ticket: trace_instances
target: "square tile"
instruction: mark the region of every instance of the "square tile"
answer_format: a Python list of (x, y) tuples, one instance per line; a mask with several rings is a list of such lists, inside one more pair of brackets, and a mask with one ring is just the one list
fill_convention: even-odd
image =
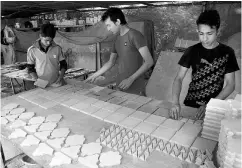
[(145, 122), (156, 125), (158, 126), (164, 122), (167, 118), (155, 115), (151, 114), (149, 117), (144, 120), (144, 122)]
[(193, 144), (192, 143), (191, 149), (195, 149), (204, 151), (207, 150), (211, 153), (213, 152), (217, 143), (216, 141), (211, 140), (200, 137), (197, 137)]
[(116, 111), (121, 108), (122, 108), (122, 106), (114, 104), (108, 103), (107, 105), (103, 107), (103, 109), (115, 112)]
[(74, 94), (82, 95), (85, 95), (89, 93), (90, 91), (91, 90), (82, 89), (84, 90), (80, 90)]
[(101, 95), (98, 99), (103, 101), (107, 101), (113, 98), (115, 96), (111, 95)]
[(130, 117), (131, 117), (142, 121), (146, 119), (146, 118), (150, 116), (150, 114), (148, 113), (143, 112), (139, 111), (136, 111), (129, 116)]
[(176, 132), (176, 133), (170, 140), (170, 142), (180, 145), (185, 147), (190, 148), (191, 144), (192, 145), (196, 138), (196, 136), (192, 136), (188, 134), (186, 134), (182, 132)]
[(108, 105), (110, 103), (106, 102), (103, 101), (99, 100), (98, 100), (98, 101), (90, 105), (101, 108), (103, 108), (103, 107)]
[(158, 108), (153, 114), (164, 117), (169, 118), (170, 117), (169, 114), (169, 110), (164, 108)]
[(110, 103), (119, 105), (120, 104), (126, 101), (127, 99), (122, 98), (118, 97), (115, 97), (107, 101)]
[(159, 106), (162, 102), (162, 100), (152, 99), (151, 101), (146, 104), (148, 104), (155, 107), (159, 107)]
[(138, 120), (134, 118), (128, 117), (126, 118), (117, 124), (119, 125), (126, 128), (131, 129), (131, 130), (140, 123), (143, 121), (139, 120)]
[(68, 107), (69, 107), (80, 102), (78, 99), (69, 99), (69, 100), (62, 102), (61, 105)]
[(142, 96), (140, 96), (134, 99), (133, 100), (133, 101), (143, 104), (145, 104), (151, 101), (153, 99), (148, 97)]
[(90, 98), (92, 98), (99, 99), (100, 97), (100, 96), (95, 94), (91, 92), (90, 92), (87, 94), (84, 95)]
[(32, 101), (32, 103), (37, 105), (46, 103), (50, 101), (49, 99), (43, 97), (39, 97), (37, 95), (35, 100), (34, 98)]
[(138, 96), (139, 98), (139, 95), (133, 94), (126, 94), (126, 95), (121, 98), (123, 98), (128, 100), (132, 100), (137, 98)]
[(144, 105), (137, 109), (140, 111), (141, 111), (152, 114), (154, 112), (158, 109), (158, 107), (153, 105), (147, 104)]
[(91, 87), (90, 91), (97, 92), (98, 92), (104, 89), (105, 87), (96, 86), (92, 88)]
[(86, 108), (81, 110), (81, 112), (85, 113), (86, 114), (90, 115), (96, 112), (101, 109), (101, 108), (93, 106), (89, 106)]
[(158, 127), (155, 125), (143, 122), (142, 122), (136, 126), (133, 130), (137, 131), (141, 133), (143, 133), (149, 135)]
[(101, 109), (96, 112), (90, 115), (92, 116), (101, 120), (102, 120), (112, 114), (113, 112), (107, 110)]
[(184, 122), (176, 120), (170, 119), (168, 119), (164, 121), (161, 125), (161, 126), (174, 129), (177, 131), (184, 125)]
[(176, 132), (177, 131), (171, 128), (162, 127), (161, 124), (151, 135), (157, 138), (168, 141), (175, 135)]
[(93, 104), (98, 101), (98, 99), (92, 98), (88, 98), (88, 99), (81, 101), (84, 103), (89, 104)]
[(58, 102), (50, 101), (50, 100), (46, 103), (40, 104), (39, 106), (45, 109), (51, 108), (59, 104)]
[(191, 135), (196, 136), (201, 132), (202, 128), (202, 126), (197, 125), (189, 123), (185, 123), (179, 131), (180, 132), (184, 132), (182, 133)]
[(103, 120), (106, 122), (110, 122), (108, 123), (116, 124), (125, 119), (126, 118), (128, 117), (124, 114), (118, 113), (114, 113), (110, 115)]
[(98, 95), (108, 95), (116, 91), (108, 88), (105, 88), (97, 92)]
[(61, 94), (50, 92), (49, 91), (47, 95), (46, 93), (44, 97), (50, 100), (55, 100), (53, 99), (57, 98), (61, 96)]
[(126, 107), (122, 107), (115, 112), (116, 113), (126, 114), (128, 116), (135, 112), (135, 111), (136, 110), (132, 109)]
[(63, 95), (63, 96), (60, 97), (53, 100), (54, 101), (60, 103), (64, 102), (70, 99), (68, 96)]
[(123, 92), (119, 91), (116, 91), (110, 94), (112, 95), (120, 98), (128, 94), (128, 93)]
[(120, 105), (122, 105), (122, 106), (130, 108), (136, 110), (143, 105), (142, 103), (131, 101), (126, 101)]
[(89, 107), (90, 105), (91, 104), (82, 103), (84, 102), (80, 102), (76, 104), (75, 104), (69, 107), (72, 109), (78, 111), (82, 111), (84, 109)]
[(171, 109), (172, 105), (172, 102), (166, 101), (162, 101), (161, 105), (160, 103), (159, 106), (160, 108)]
[(76, 93), (71, 96), (73, 97), (71, 98), (76, 99), (80, 101), (83, 101), (89, 98), (89, 97), (82, 95), (76, 94)]

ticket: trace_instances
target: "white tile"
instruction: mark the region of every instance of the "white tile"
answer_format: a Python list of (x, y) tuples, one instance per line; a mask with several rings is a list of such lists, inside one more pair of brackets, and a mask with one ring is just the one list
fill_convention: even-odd
[(192, 135), (196, 136), (201, 132), (202, 128), (201, 126), (189, 123), (185, 123), (179, 131), (180, 132), (184, 132), (182, 133)]
[(216, 141), (211, 140), (200, 137), (197, 137), (194, 143), (192, 144), (191, 149), (195, 149), (204, 151), (206, 150), (210, 151), (211, 154), (214, 150), (217, 143)]
[(89, 106), (86, 108), (81, 110), (81, 112), (85, 113), (86, 114), (90, 115), (96, 112), (101, 109), (101, 108), (93, 106)]
[(154, 105), (146, 104), (137, 109), (140, 111), (141, 111), (152, 114), (154, 112), (158, 109), (158, 107)]
[(122, 107), (115, 112), (117, 113), (126, 114), (128, 116), (135, 112), (135, 111), (136, 110), (132, 109), (126, 107)]
[(115, 112), (116, 111), (122, 107), (122, 106), (114, 104), (109, 103), (103, 107), (103, 109)]
[(196, 138), (196, 136), (192, 136), (188, 134), (186, 134), (182, 132), (177, 132), (170, 140), (170, 142), (177, 144), (178, 144), (187, 148), (191, 148), (190, 147), (195, 140)]
[(120, 105), (127, 107), (128, 108), (129, 108), (137, 110), (137, 109), (143, 105), (142, 103), (131, 101), (126, 101)]
[(108, 123), (116, 124), (125, 119), (126, 117), (127, 119), (127, 116), (123, 114), (119, 113), (114, 113), (110, 115), (103, 120), (106, 122), (110, 122)]
[(69, 100), (62, 102), (61, 105), (68, 107), (69, 107), (80, 102), (79, 100), (75, 99), (69, 99)]
[(92, 98), (88, 98), (88, 99), (81, 101), (84, 103), (89, 104), (93, 104), (98, 101), (98, 99)]
[(155, 125), (143, 122), (141, 122), (141, 123), (137, 125), (134, 129), (134, 130), (139, 132), (142, 133), (149, 135), (158, 127)]
[(140, 120), (138, 120), (134, 118), (128, 117), (126, 118), (117, 124), (119, 125), (126, 128), (131, 129), (132, 129), (136, 126), (142, 121)]
[(92, 116), (101, 120), (102, 120), (112, 114), (113, 112), (107, 110), (101, 109), (96, 112), (90, 115)]
[(90, 105), (91, 104), (82, 103), (84, 102), (80, 102), (72, 106), (69, 107), (72, 109), (78, 111), (82, 111), (84, 109), (89, 107)]
[(168, 141), (175, 135), (176, 131), (177, 130), (173, 130), (175, 129), (165, 127), (159, 126), (151, 135), (157, 138)]
[(109, 103), (104, 101), (98, 100), (98, 101), (90, 105), (101, 108), (108, 105)]
[(151, 114), (149, 117), (144, 120), (144, 122), (150, 123), (158, 126), (164, 122), (167, 118), (155, 115)]
[(126, 94), (126, 95), (121, 98), (123, 98), (128, 100), (132, 100), (137, 98), (138, 96), (139, 98), (139, 95), (133, 94)]
[(169, 118), (169, 110), (164, 108), (158, 108), (153, 114), (167, 118)]
[(119, 105), (120, 104), (121, 104), (127, 100), (128, 99), (126, 99), (119, 97), (115, 97), (107, 101), (110, 103)]
[(184, 122), (176, 120), (170, 119), (168, 119), (164, 121), (161, 125), (161, 126), (174, 129), (177, 130), (178, 130), (183, 126)]
[(150, 114), (148, 113), (143, 112), (139, 111), (137, 111), (133, 113), (128, 117), (130, 117), (141, 120), (142, 121), (146, 119), (146, 118), (150, 116)]
[(117, 97), (121, 97), (120, 98), (126, 95), (127, 95), (127, 93), (119, 91), (116, 91), (110, 94)]
[(153, 99), (148, 97), (142, 96), (140, 96), (134, 99), (133, 100), (133, 101), (138, 102), (144, 104), (145, 104), (151, 101)]

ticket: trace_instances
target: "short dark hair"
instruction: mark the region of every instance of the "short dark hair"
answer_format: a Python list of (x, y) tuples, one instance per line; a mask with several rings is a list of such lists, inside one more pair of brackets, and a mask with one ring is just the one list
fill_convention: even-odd
[(43, 24), (40, 29), (40, 33), (42, 37), (49, 37), (54, 38), (56, 34), (56, 29), (53, 24), (47, 23), (48, 24)]
[(219, 14), (217, 10), (204, 10), (206, 11), (202, 12), (196, 22), (197, 25), (202, 24), (204, 24), (210, 26), (211, 28), (215, 26), (217, 30), (219, 29), (220, 25), (220, 18)]
[(121, 23), (121, 25), (127, 24), (126, 19), (125, 21), (125, 17), (122, 11), (120, 10), (122, 9), (116, 8), (111, 8), (107, 9), (107, 11), (104, 11), (106, 12), (102, 15), (102, 19), (101, 19), (103, 22), (110, 17), (110, 20), (114, 22), (114, 23), (118, 21), (116, 20), (119, 19)]

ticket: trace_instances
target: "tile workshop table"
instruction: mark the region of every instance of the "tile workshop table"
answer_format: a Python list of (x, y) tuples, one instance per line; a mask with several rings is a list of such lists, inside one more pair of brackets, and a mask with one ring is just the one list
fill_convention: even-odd
[[(62, 105), (60, 103), (45, 109), (24, 99), (19, 97), (22, 93), (2, 99), (2, 107), (7, 104), (12, 103), (16, 103), (25, 108), (27, 112), (34, 112), (37, 114), (34, 116), (43, 116), (45, 117), (51, 114), (60, 114), (64, 117), (58, 124), (58, 128), (69, 128), (72, 134), (84, 135), (86, 139), (85, 143), (95, 142), (98, 138), (102, 128), (109, 128), (112, 124), (85, 114)], [(114, 167), (121, 168), (156, 168), (160, 167), (165, 168), (192, 168), (199, 167), (194, 164), (190, 164), (186, 162), (165, 154), (161, 152), (154, 151), (146, 161), (143, 161), (125, 153), (121, 153), (122, 157), (121, 165)], [(25, 147), (19, 146), (25, 138), (19, 138), (17, 139), (9, 139), (14, 143), (25, 153), (33, 159), (39, 164), (44, 167), (49, 168), (49, 164), (52, 158), (51, 156), (47, 155), (37, 157), (32, 155), (38, 145), (34, 145), (29, 147)], [(1, 132), (2, 136), (7, 137), (10, 135), (13, 130), (9, 129), (9, 127), (1, 124)], [(79, 163), (75, 163), (71, 162), (73, 163), (69, 165), (63, 165), (59, 167), (66, 168), (77, 168), (82, 167), (86, 168), (87, 167)], [(111, 150), (104, 145), (102, 152), (109, 151)], [(40, 88), (28, 91), (24, 92), (26, 93), (31, 92)], [(47, 88), (46, 91), (51, 90)]]

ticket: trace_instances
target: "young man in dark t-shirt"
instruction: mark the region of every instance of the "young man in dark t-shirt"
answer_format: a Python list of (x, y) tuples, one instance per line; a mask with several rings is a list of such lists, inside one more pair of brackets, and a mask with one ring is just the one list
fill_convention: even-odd
[(103, 74), (111, 68), (117, 63), (118, 65), (118, 72), (116, 80), (116, 83), (119, 89), (129, 93), (139, 94), (145, 91), (145, 80), (143, 75), (153, 64), (153, 60), (149, 50), (147, 46), (146, 41), (143, 35), (138, 31), (129, 27), (128, 26), (124, 15), (120, 9), (116, 8), (110, 8), (102, 15), (102, 20), (107, 27), (108, 31), (110, 31), (114, 34), (117, 34), (117, 37), (112, 47), (110, 58), (108, 62), (100, 69), (86, 80), (88, 82), (94, 82), (99, 76)]
[(204, 117), (206, 105), (211, 98), (221, 99), (225, 99), (234, 91), (235, 85), (235, 71), (239, 70), (238, 64), (233, 50), (231, 47), (222, 44), (217, 41), (218, 30), (220, 25), (220, 18), (218, 13), (215, 9), (202, 12), (197, 21), (199, 39), (201, 42), (188, 48), (183, 55), (178, 63), (180, 66), (179, 70), (173, 84), (172, 95), (173, 106), (170, 111), (170, 116), (174, 119), (178, 119), (180, 114), (181, 106), (180, 108), (179, 98), (181, 90), (183, 80), (187, 72), (190, 67), (192, 68), (192, 80), (189, 85), (188, 92), (186, 96), (184, 101), (184, 105), (196, 108), (198, 108), (197, 112), (195, 116), (196, 119), (203, 119)]

